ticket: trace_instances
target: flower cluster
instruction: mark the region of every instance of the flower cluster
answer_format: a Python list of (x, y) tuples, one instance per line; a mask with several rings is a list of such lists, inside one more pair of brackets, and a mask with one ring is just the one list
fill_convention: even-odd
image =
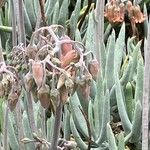
[(145, 17), (143, 13), (142, 13), (139, 5), (135, 5), (135, 6), (130, 2), (132, 1), (128, 1), (126, 5), (129, 18), (134, 22), (137, 23), (142, 23), (145, 19)]
[[(68, 101), (69, 97), (74, 93), (79, 86), (87, 85), (85, 86), (89, 89), (89, 83), (92, 79), (96, 80), (97, 75), (99, 71), (99, 66), (97, 61), (93, 56), (92, 52), (85, 52), (86, 50), (83, 44), (79, 42), (71, 40), (64, 32), (64, 27), (57, 25), (52, 25), (48, 27), (43, 27), (34, 32), (31, 38), (30, 42), (27, 47), (23, 47), (23, 45), (19, 45), (13, 49), (11, 59), (15, 62), (14, 67), (18, 68), (17, 72), (24, 69), (22, 67), (26, 64), (27, 67), (24, 70), (23, 84), (27, 92), (31, 92), (34, 100), (40, 100), (41, 105), (45, 108), (47, 108), (50, 106), (55, 109), (56, 105), (61, 101), (64, 105)], [(91, 54), (91, 61), (87, 61), (87, 55)], [(20, 54), (16, 56), (16, 52)]]
[(129, 19), (130, 19), (136, 23), (140, 23), (144, 21), (145, 19), (145, 17), (141, 11), (140, 6), (138, 5), (133, 5), (131, 1), (128, 0), (127, 3), (124, 3), (117, 0), (112, 0), (108, 2), (105, 7), (105, 15), (104, 13), (105, 17), (110, 21), (108, 22), (117, 23), (122, 22), (124, 21), (125, 13), (127, 12)]

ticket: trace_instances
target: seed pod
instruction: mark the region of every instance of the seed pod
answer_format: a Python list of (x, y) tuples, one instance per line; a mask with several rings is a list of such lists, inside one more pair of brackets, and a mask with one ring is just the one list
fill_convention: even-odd
[(32, 74), (29, 72), (25, 75), (24, 80), (26, 90), (31, 91), (32, 87), (33, 87), (34, 81)]
[(97, 60), (95, 59), (93, 59), (90, 63), (89, 61), (88, 68), (88, 69), (90, 73), (91, 74), (93, 79), (96, 80), (98, 75), (99, 69), (99, 64)]
[(38, 88), (38, 89), (42, 86), (44, 74), (44, 69), (46, 68), (44, 68), (42, 63), (39, 61), (33, 61), (32, 64), (32, 74)]
[(2, 83), (0, 81), (0, 97), (4, 96), (5, 92), (5, 90)]
[(45, 85), (42, 86), (38, 91), (38, 97), (40, 101), (42, 107), (45, 108), (45, 109), (49, 107), (50, 101), (50, 91), (49, 86), (45, 84)]

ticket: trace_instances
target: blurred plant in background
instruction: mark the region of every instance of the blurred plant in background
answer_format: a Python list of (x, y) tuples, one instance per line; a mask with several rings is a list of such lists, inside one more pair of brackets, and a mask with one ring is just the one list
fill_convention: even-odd
[(8, 0), (0, 2), (0, 100), (0, 148), (5, 150), (9, 149), (16, 150), (37, 149), (44, 150), (49, 149), (54, 150), (59, 149), (66, 150), (73, 149), (122, 150), (126, 149), (137, 150), (148, 150), (148, 121), (149, 91), (149, 59), (149, 42), (150, 38), (148, 30), (148, 13), (149, 1), (111, 0), (106, 1), (102, 0), (98, 0), (94, 1), (90, 0), (62, 0), (53, 1), (49, 0)]

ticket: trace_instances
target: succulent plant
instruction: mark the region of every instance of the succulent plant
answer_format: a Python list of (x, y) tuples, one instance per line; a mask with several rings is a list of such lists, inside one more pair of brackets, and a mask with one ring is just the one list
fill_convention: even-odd
[[(44, 150), (63, 150), (75, 149), (88, 150), (93, 149), (108, 150), (121, 150), (125, 149), (148, 150), (148, 136), (149, 90), (149, 37), (147, 6), (139, 1), (132, 1), (128, 0), (124, 1), (112, 0), (106, 2), (102, 0), (93, 1), (89, 0), (80, 1), (82, 0), (73, 1), (65, 0), (61, 1), (41, 0), (8, 0), (6, 3), (0, 4), (0, 36), (0, 139), (0, 149), (25, 150), (37, 149)], [(139, 33), (142, 27), (145, 35)], [(132, 29), (130, 34), (128, 28)], [(140, 8), (143, 7), (143, 14)]]

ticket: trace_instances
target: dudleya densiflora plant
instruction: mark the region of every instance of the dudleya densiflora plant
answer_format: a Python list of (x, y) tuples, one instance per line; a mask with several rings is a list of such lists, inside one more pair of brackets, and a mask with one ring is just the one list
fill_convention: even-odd
[[(63, 27), (59, 25), (53, 25), (49, 26), (40, 28), (34, 32), (29, 43), (26, 47), (22, 44), (14, 47), (12, 51), (9, 64), (5, 63), (6, 62), (1, 63), (0, 70), (2, 74), (1, 80), (6, 82), (1, 82), (2, 91), (7, 88), (3, 87), (6, 86), (11, 90), (7, 90), (7, 92), (1, 92), (1, 96), (3, 96), (10, 101), (8, 104), (9, 109), (13, 111), (21, 93), (21, 89), (25, 89), (26, 93), (30, 93), (31, 97), (35, 102), (39, 99), (41, 106), (45, 109), (50, 108), (53, 112), (55, 116), (55, 121), (53, 137), (52, 144), (50, 144), (52, 149), (56, 149), (59, 135), (61, 120), (62, 109), (66, 102), (68, 102), (71, 95), (76, 91), (77, 87), (85, 85), (89, 86), (92, 79), (96, 80), (99, 69), (98, 63), (91, 52), (86, 52), (86, 49), (82, 43), (72, 40), (66, 35)], [(90, 63), (87, 59), (87, 55), (92, 55), (92, 60)]]

